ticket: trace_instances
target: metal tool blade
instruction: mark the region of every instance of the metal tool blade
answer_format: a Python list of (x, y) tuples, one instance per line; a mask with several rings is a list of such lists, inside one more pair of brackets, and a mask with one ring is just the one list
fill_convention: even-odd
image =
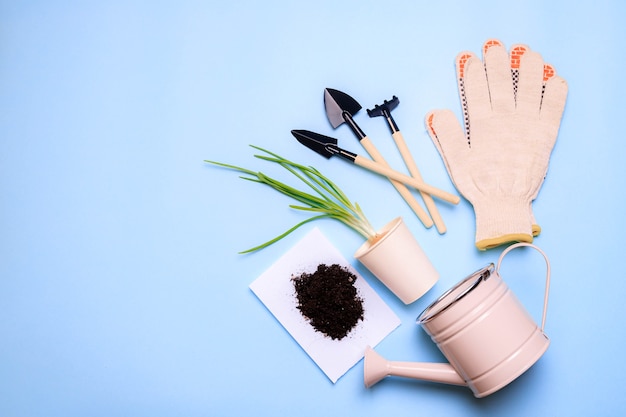
[(367, 112), (370, 117), (383, 116), (386, 118), (388, 124), (392, 134), (394, 134), (399, 131), (399, 129), (392, 116), (391, 111), (397, 107), (399, 103), (399, 99), (394, 95), (391, 101), (385, 100), (384, 99), (384, 103), (380, 105), (377, 104), (373, 109), (367, 109)]
[(327, 116), (334, 129), (346, 121), (344, 116), (344, 112), (348, 113), (349, 117), (355, 114), (362, 108), (360, 104), (350, 96), (336, 89), (326, 88), (324, 94), (324, 100)]
[(337, 139), (313, 132), (306, 130), (292, 130), (291, 133), (299, 142), (323, 156), (329, 158), (338, 153), (337, 144)]
[(384, 103), (380, 105), (377, 104), (373, 109), (367, 109), (367, 112), (370, 117), (382, 116), (389, 117), (391, 111), (397, 107), (399, 103), (399, 99), (394, 95), (391, 100), (384, 100)]

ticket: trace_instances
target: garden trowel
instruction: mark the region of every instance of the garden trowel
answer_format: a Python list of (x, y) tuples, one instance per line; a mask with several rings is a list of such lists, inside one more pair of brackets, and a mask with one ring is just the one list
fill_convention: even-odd
[[(356, 100), (347, 94), (331, 88), (326, 88), (324, 94), (324, 100), (327, 117), (334, 129), (346, 122), (350, 128), (372, 159), (376, 162), (391, 169), (389, 165), (382, 155), (354, 120), (353, 115), (357, 113), (362, 107)], [(429, 228), (433, 225), (433, 221), (427, 212), (420, 205), (413, 195), (403, 183), (390, 178), (391, 182), (407, 203), (414, 211), (425, 227)]]
[(292, 130), (291, 133), (299, 142), (323, 156), (327, 158), (337, 155), (357, 165), (387, 177), (397, 182), (411, 186), (420, 191), (423, 191), (433, 196), (454, 204), (459, 204), (460, 197), (419, 181), (414, 178), (396, 171), (385, 165), (341, 148), (337, 144), (337, 139), (306, 130)]

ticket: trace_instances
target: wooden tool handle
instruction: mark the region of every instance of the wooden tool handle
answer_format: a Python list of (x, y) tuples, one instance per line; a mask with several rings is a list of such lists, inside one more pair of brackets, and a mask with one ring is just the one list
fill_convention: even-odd
[(389, 166), (382, 155), (367, 136), (360, 140), (361, 145), (365, 148), (367, 152), (373, 160), (380, 164), (384, 165)]
[(389, 167), (363, 157), (357, 155), (354, 161), (356, 164), (374, 172), (378, 173), (387, 177), (405, 184), (436, 197), (453, 204), (458, 204), (460, 201), (460, 197), (437, 188), (404, 174), (394, 170)]
[[(407, 187), (402, 183), (396, 180), (390, 179), (392, 184), (419, 218), (426, 228), (430, 228), (434, 223), (427, 211), (423, 209), (415, 197)], [(390, 167), (382, 155), (366, 135), (360, 142), (372, 159), (381, 166)]]
[[(395, 131), (392, 136), (411, 174), (411, 176), (419, 181), (423, 181), (422, 177), (416, 164), (400, 131)], [(445, 233), (447, 229), (433, 199), (430, 195), (424, 192), (420, 192), (426, 206), (439, 233), (441, 234)]]

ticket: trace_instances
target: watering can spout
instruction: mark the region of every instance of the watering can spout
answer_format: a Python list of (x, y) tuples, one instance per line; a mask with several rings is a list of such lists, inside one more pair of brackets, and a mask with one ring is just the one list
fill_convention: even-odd
[(365, 352), (364, 363), (364, 382), (367, 389), (388, 376), (397, 376), (447, 384), (467, 386), (465, 380), (456, 372), (452, 366), (446, 363), (422, 363), (389, 361), (374, 351), (371, 347), (367, 347)]

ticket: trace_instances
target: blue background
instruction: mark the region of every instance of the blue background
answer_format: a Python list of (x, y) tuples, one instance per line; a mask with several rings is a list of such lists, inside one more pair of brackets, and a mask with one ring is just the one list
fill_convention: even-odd
[[(0, 416), (49, 416), (388, 415), (610, 416), (626, 414), (623, 244), (626, 141), (623, 134), (626, 9), (621, 1), (428, 1), (347, 1), (283, 2), (119, 1), (102, 2), (58, 1), (0, 2)], [(339, 160), (326, 160), (296, 143), (289, 130), (308, 129), (339, 138), (343, 148), (364, 153), (346, 126), (332, 130), (323, 108), (323, 88), (337, 88), (355, 97), (367, 109), (396, 94), (401, 102), (393, 114), (426, 181), (454, 192), (440, 157), (424, 129), (423, 116), (433, 108), (449, 108), (460, 115), (453, 61), (460, 50), (476, 51), (489, 38), (499, 38), (507, 47), (522, 42), (543, 55), (569, 83), (568, 101), (547, 178), (534, 207), (543, 232), (534, 242), (550, 256), (553, 272), (546, 331), (553, 342), (544, 357), (516, 383), (485, 399), (475, 400), (468, 389), (390, 377), (368, 391), (363, 386), (361, 361), (333, 386), (249, 289), (249, 284), (312, 228), (318, 226), (365, 277), (403, 321), (376, 349), (391, 360), (442, 361), (443, 357), (414, 321), (423, 308), (452, 284), (500, 255), (501, 248), (479, 253), (474, 247), (474, 211), (464, 199), (458, 206), (438, 204), (449, 232), (425, 229), (385, 179)], [(235, 173), (204, 164), (206, 158), (266, 170), (267, 166), (254, 158), (249, 144), (259, 145), (322, 170), (358, 202), (377, 228), (400, 214), (442, 275), (436, 287), (416, 303), (405, 307), (351, 257), (362, 241), (357, 234), (330, 220), (310, 224), (274, 246), (250, 255), (237, 255), (239, 251), (269, 239), (305, 217), (288, 207), (289, 201), (270, 190), (238, 179)], [(540, 256), (522, 249), (506, 258), (503, 276), (531, 312), (539, 319), (543, 294), (543, 268)], [(364, 109), (354, 117), (392, 165), (404, 168), (383, 118), (369, 119)]]

